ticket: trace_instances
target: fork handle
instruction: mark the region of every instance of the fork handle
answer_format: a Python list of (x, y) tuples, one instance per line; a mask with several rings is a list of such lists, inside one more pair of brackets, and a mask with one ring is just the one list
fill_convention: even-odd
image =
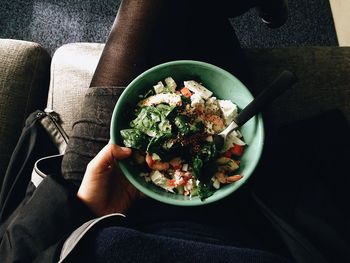
[(292, 87), (297, 81), (295, 74), (287, 70), (285, 70), (268, 86), (254, 99), (240, 112), (235, 121), (238, 126), (242, 126), (243, 125), (254, 116), (260, 112), (266, 107), (280, 95), (288, 89)]

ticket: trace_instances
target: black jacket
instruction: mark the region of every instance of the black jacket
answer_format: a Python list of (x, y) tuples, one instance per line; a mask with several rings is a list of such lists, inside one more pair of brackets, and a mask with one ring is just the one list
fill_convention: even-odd
[[(277, 199), (270, 198), (273, 202), (264, 202), (257, 196), (264, 196), (269, 185), (265, 184), (261, 195), (253, 195), (252, 199), (279, 234), (297, 262), (347, 262), (350, 258), (348, 247), (348, 228), (349, 222), (345, 213), (349, 210), (344, 195), (345, 191), (329, 192), (336, 189), (348, 189), (349, 183), (348, 177), (344, 176), (343, 184), (323, 179), (323, 170), (317, 170), (319, 163), (314, 162), (305, 167), (306, 171), (311, 171), (310, 176), (294, 181), (285, 178), (293, 178), (294, 170), (284, 170), (283, 176), (276, 172), (275, 181), (280, 180), (279, 188), (272, 184), (271, 197), (276, 196), (273, 191), (279, 190)], [(94, 217), (89, 211), (76, 197), (76, 188), (54, 173), (50, 173), (36, 189), (30, 181), (31, 172), (12, 165), (17, 173), (7, 180), (12, 185), (5, 185), (1, 200), (0, 227), (1, 240), (0, 249), (0, 262), (57, 262), (63, 245), (66, 240), (75, 229)], [(337, 148), (336, 154), (327, 157), (328, 161), (331, 157), (339, 161), (337, 172), (339, 181), (343, 170), (340, 164), (347, 166), (349, 139), (349, 125), (337, 125), (344, 121), (337, 113), (333, 113), (311, 122), (310, 120), (296, 128), (288, 127), (281, 144), (274, 145), (273, 150), (277, 152), (272, 159), (272, 153), (264, 156), (271, 158), (263, 162), (280, 169), (289, 165), (291, 160), (306, 160), (305, 156), (300, 155), (320, 154), (323, 159), (322, 152), (300, 152), (298, 147), (290, 147), (285, 156), (279, 156), (278, 152), (292, 145), (298, 145), (299, 139), (297, 135), (301, 134), (309, 139), (309, 149), (313, 148), (318, 149), (318, 136), (322, 141), (328, 131), (322, 130), (322, 124), (326, 121), (333, 124), (338, 133), (338, 137), (343, 139), (341, 144), (336, 145), (332, 142), (328, 148), (326, 140), (321, 149), (332, 149)], [(28, 160), (35, 160), (31, 154), (40, 155), (35, 150), (30, 153), (26, 151), (19, 155), (22, 161), (19, 165), (29, 165)], [(288, 206), (288, 201), (294, 201), (292, 216), (281, 215), (282, 208)], [(27, 132), (20, 149), (30, 149), (22, 146), (32, 144), (33, 134)], [(18, 185), (23, 186), (28, 185), (27, 189), (22, 189), (26, 195), (21, 198), (15, 198)], [(52, 166), (53, 171), (59, 171), (60, 165), (58, 161), (56, 167)], [(30, 130), (38, 135), (37, 130), (31, 126)], [(20, 178), (25, 179), (21, 184), (17, 182)], [(328, 165), (321, 168), (326, 170)], [(339, 123), (334, 121), (338, 118)]]
[(12, 221), (7, 228), (1, 241), (0, 250), (0, 254), (1, 262), (57, 262), (60, 250), (63, 243), (71, 232), (86, 221), (94, 217), (89, 211), (76, 197), (74, 187), (70, 185), (66, 182), (52, 176), (47, 176), (34, 192), (32, 196), (31, 193), (35, 187), (33, 185), (29, 185), (27, 194), (31, 195), (27, 201), (21, 205)]

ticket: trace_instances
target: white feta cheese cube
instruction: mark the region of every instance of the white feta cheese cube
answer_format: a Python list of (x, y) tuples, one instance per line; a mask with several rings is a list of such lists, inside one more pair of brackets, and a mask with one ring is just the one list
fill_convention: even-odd
[(192, 94), (190, 98), (191, 98), (191, 107), (198, 108), (196, 107), (200, 107), (204, 108), (205, 101), (204, 103), (204, 101), (200, 95), (201, 94), (195, 93), (193, 94)]
[(238, 108), (236, 104), (229, 100), (218, 100), (218, 103), (221, 110), (224, 118), (225, 120), (225, 124), (228, 125), (235, 119), (238, 114)]
[(200, 95), (205, 100), (212, 96), (213, 93), (202, 85), (195, 81), (191, 80), (187, 81), (184, 81), (184, 85), (191, 91)]
[(177, 85), (173, 78), (169, 77), (168, 77), (164, 80), (166, 84), (167, 91), (174, 92), (175, 92)]
[(220, 187), (220, 183), (218, 179), (215, 179), (213, 182), (213, 186), (215, 189), (219, 189)]
[(154, 89), (156, 94), (162, 93), (163, 92), (165, 87), (164, 86), (162, 82), (160, 81), (155, 85), (153, 87)]

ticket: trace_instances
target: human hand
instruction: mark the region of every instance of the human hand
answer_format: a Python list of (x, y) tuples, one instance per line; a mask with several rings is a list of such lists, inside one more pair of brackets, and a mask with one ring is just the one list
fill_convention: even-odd
[(121, 147), (115, 144), (108, 144), (92, 159), (88, 165), (80, 187), (78, 191), (77, 196), (82, 202), (90, 208), (90, 210), (98, 216), (102, 216), (111, 213), (124, 213), (132, 203), (142, 195), (137, 189), (133, 187), (117, 167), (116, 160), (124, 159), (130, 156), (132, 152), (131, 148)]

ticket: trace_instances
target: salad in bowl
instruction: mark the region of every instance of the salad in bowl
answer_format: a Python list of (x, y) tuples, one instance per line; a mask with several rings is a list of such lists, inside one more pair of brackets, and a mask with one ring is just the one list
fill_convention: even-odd
[(147, 196), (164, 203), (172, 205), (189, 206), (195, 206), (204, 205), (218, 201), (232, 194), (244, 184), (250, 177), (259, 161), (262, 152), (264, 141), (264, 131), (262, 118), (260, 114), (253, 117), (237, 130), (233, 131), (222, 146), (217, 147), (213, 141), (219, 132), (224, 129), (253, 99), (252, 95), (246, 87), (235, 76), (221, 68), (205, 62), (189, 60), (179, 60), (164, 63), (153, 67), (142, 73), (129, 83), (116, 103), (111, 120), (111, 142), (133, 148), (133, 156), (127, 159), (118, 161), (120, 169), (128, 180), (140, 191)]
[(230, 100), (217, 99), (211, 90), (197, 81), (192, 79), (181, 81), (175, 80), (170, 76), (156, 83), (142, 94), (134, 110), (134, 116), (127, 128), (120, 131), (123, 143), (127, 147), (134, 148), (132, 164), (140, 167), (140, 174), (144, 180), (172, 193), (192, 197), (197, 196), (203, 201), (223, 185), (235, 183), (245, 175), (240, 174), (240, 159), (243, 154), (246, 144), (240, 131), (236, 130), (229, 134), (222, 148), (218, 149), (213, 140), (213, 135), (222, 132), (234, 119), (238, 113), (238, 106)]

